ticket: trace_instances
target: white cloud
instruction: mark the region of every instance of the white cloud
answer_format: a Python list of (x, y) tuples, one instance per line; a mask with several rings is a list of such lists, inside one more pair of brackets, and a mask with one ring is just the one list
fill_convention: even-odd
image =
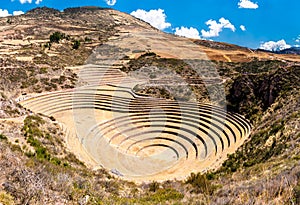
[[(31, 5), (32, 1), (33, 0), (19, 0), (19, 1), (21, 4), (30, 3)], [(35, 0), (35, 4), (40, 4), (42, 1), (43, 0)], [(12, 2), (16, 0), (11, 0)]]
[(240, 2), (238, 4), (239, 8), (253, 9), (257, 9), (259, 7), (257, 3), (254, 3), (249, 0), (240, 0)]
[(175, 28), (175, 35), (181, 36), (189, 38), (200, 39), (199, 31), (195, 28), (191, 27), (189, 28), (181, 26), (183, 27), (179, 28)]
[(164, 10), (160, 9), (147, 11), (141, 9), (131, 12), (131, 16), (132, 15), (149, 23), (154, 27), (159, 28), (157, 29), (163, 30), (167, 28), (171, 27), (171, 24), (167, 22), (166, 21), (166, 16), (164, 12)]
[(5, 9), (5, 10), (0, 9), (0, 17), (12, 16), (10, 15), (12, 14), (9, 14), (8, 10)]
[[(11, 16), (11, 14), (7, 11), (9, 10), (3, 9), (5, 10), (0, 9), (0, 17), (4, 17)], [(20, 15), (25, 13), (22, 11), (13, 11), (13, 15), (15, 16)]]
[(24, 14), (24, 12), (22, 11), (13, 11), (13, 15), (15, 16)]
[(117, 0), (105, 0), (107, 4), (107, 5), (112, 6), (114, 6), (117, 2)]
[(246, 27), (244, 25), (240, 25), (240, 29), (243, 31), (246, 31)]
[(227, 28), (233, 31), (234, 33), (236, 29), (234, 25), (230, 23), (230, 21), (222, 17), (222, 18), (219, 19), (219, 23), (218, 24), (215, 20), (211, 20), (211, 19), (206, 22), (206, 25), (208, 25), (210, 30), (209, 31), (201, 30), (201, 33), (204, 38), (215, 37), (219, 36), (219, 33), (224, 29), (222, 28)]
[(300, 43), (300, 34), (295, 41), (298, 43)]
[(21, 4), (30, 3), (32, 3), (32, 0), (19, 0)]
[(283, 40), (276, 41), (278, 42), (272, 41), (266, 42), (261, 44), (259, 48), (262, 49), (272, 51), (277, 51), (289, 48), (291, 48), (291, 46), (286, 43), (285, 40), (281, 39)]

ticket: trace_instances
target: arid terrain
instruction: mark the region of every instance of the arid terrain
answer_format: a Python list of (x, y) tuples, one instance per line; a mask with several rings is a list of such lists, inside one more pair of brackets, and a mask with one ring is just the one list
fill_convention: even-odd
[(91, 7), (66, 9), (62, 12), (47, 8), (37, 8), (23, 15), (0, 18), (0, 204), (201, 204), (300, 204), (300, 149), (299, 145), (300, 133), (300, 82), (300, 54), (279, 54), (250, 49), (230, 44), (184, 38), (161, 32), (146, 23), (131, 16), (114, 10)]

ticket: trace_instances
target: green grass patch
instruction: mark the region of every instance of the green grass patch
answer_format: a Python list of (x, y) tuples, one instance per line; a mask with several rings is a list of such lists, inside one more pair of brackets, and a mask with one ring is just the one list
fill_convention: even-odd
[(98, 205), (99, 204), (139, 204), (143, 205), (164, 204), (174, 204), (184, 198), (184, 194), (181, 193), (174, 189), (168, 188), (166, 189), (160, 189), (155, 192), (149, 192), (137, 198), (128, 198), (115, 196), (110, 197), (110, 199), (104, 200), (99, 199)]
[(0, 192), (0, 204), (7, 205), (12, 205), (16, 204), (14, 202), (14, 198), (9, 194), (5, 192), (1, 191)]
[(47, 149), (41, 142), (39, 139), (46, 139), (51, 140), (52, 138), (50, 134), (48, 133), (43, 132), (40, 128), (41, 125), (45, 124), (45, 122), (41, 117), (36, 115), (31, 115), (33, 116), (28, 116), (24, 121), (23, 132), (28, 144), (34, 148), (34, 152), (29, 152), (25, 153), (26, 156), (31, 158), (35, 158), (40, 161), (47, 161), (55, 165), (66, 167), (70, 165), (66, 162), (64, 162), (60, 159), (51, 155)]

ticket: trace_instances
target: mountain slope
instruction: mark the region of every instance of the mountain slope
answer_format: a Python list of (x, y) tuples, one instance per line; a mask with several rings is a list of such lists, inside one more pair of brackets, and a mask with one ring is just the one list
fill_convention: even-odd
[(293, 47), (291, 48), (285, 49), (277, 52), (275, 53), (284, 54), (291, 54), (300, 55), (300, 48), (298, 47)]

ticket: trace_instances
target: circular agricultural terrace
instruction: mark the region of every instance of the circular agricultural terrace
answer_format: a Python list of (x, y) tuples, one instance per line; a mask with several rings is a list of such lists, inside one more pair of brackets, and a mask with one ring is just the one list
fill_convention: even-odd
[[(249, 135), (251, 130), (251, 125), (244, 117), (234, 113), (229, 113), (223, 108), (210, 103), (186, 102), (140, 95), (132, 91), (135, 86), (151, 82), (163, 84), (177, 79), (183, 83), (187, 82), (176, 75), (163, 79), (147, 79), (147, 75), (151, 73), (151, 69), (145, 66), (135, 73), (127, 73), (121, 72), (120, 68), (131, 59), (135, 59), (151, 50), (166, 58), (183, 59), (196, 71), (198, 76), (190, 76), (193, 83), (204, 82), (206, 87), (216, 84), (222, 86), (224, 79), (219, 78), (216, 70), (200, 47), (188, 40), (170, 35), (161, 33), (157, 36), (157, 31), (126, 30), (124, 27), (119, 34), (106, 43), (96, 48), (84, 66), (74, 68), (74, 72), (79, 69), (78, 75), (79, 79), (78, 86), (74, 89), (41, 94), (21, 102), (23, 106), (36, 113), (52, 116), (60, 123), (66, 134), (65, 140), (67, 148), (88, 166), (95, 169), (104, 167), (113, 173), (126, 179), (137, 181), (180, 179), (187, 177), (192, 172), (202, 172), (219, 167), (226, 158), (228, 153), (234, 153)], [(211, 90), (211, 99), (214, 99), (215, 90)], [(225, 99), (224, 88), (220, 96)], [(165, 68), (158, 71), (167, 73)], [(185, 86), (189, 88), (189, 82)], [(173, 85), (178, 86), (178, 82)]]
[[(92, 167), (100, 166), (109, 169), (115, 174), (129, 179), (140, 180), (181, 178), (192, 172), (204, 171), (220, 164), (227, 154), (234, 151), (249, 135), (251, 127), (248, 121), (238, 114), (230, 113), (220, 107), (211, 104), (175, 101), (138, 95), (129, 87), (114, 85), (120, 82), (132, 83), (133, 79), (127, 77), (117, 69), (108, 69), (104, 66), (86, 65), (83, 75), (91, 82), (85, 86), (66, 91), (54, 92), (40, 95), (21, 102), (23, 106), (36, 113), (42, 113), (48, 116), (52, 116), (64, 125), (67, 135), (66, 140), (69, 149), (76, 153), (78, 157)], [(102, 76), (102, 84), (92, 84), (98, 75)], [(86, 72), (90, 72), (89, 76)]]

